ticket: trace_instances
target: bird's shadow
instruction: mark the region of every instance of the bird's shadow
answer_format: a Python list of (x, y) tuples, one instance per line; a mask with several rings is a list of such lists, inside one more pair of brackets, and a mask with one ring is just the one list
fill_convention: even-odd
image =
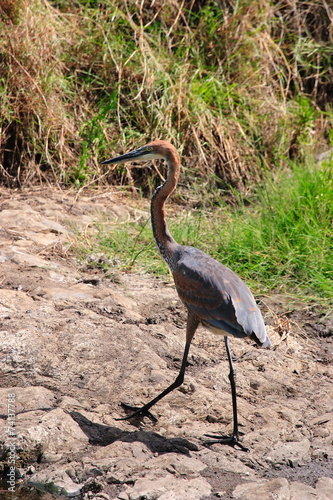
[(132, 432), (122, 430), (116, 427), (100, 424), (90, 421), (87, 417), (76, 411), (68, 411), (68, 413), (79, 426), (89, 439), (89, 444), (105, 447), (117, 441), (132, 443), (137, 441), (144, 444), (154, 453), (161, 454), (173, 452), (183, 454), (189, 455), (189, 451), (199, 451), (198, 446), (184, 438), (166, 438), (155, 432), (151, 431), (137, 430)]

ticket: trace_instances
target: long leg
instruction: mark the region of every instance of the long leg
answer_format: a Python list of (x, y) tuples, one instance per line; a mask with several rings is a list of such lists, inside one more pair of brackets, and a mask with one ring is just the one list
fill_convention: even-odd
[(185, 373), (188, 355), (190, 347), (191, 342), (195, 332), (200, 322), (188, 311), (187, 323), (186, 338), (186, 342), (184, 351), (180, 370), (178, 375), (174, 382), (158, 395), (150, 401), (140, 408), (121, 403), (122, 407), (126, 410), (132, 410), (132, 413), (126, 417), (120, 418), (115, 419), (118, 420), (127, 420), (135, 417), (139, 417), (148, 416), (152, 420), (156, 422), (157, 418), (148, 410), (154, 405), (164, 397), (182, 384), (184, 380)]
[(230, 370), (228, 378), (230, 382), (231, 388), (232, 397), (233, 415), (233, 437), (236, 443), (238, 442), (239, 436), (238, 427), (237, 404), (237, 399), (235, 379), (235, 371), (233, 365), (231, 353), (228, 338), (229, 337), (225, 336), (225, 343)]
[(215, 444), (213, 443), (227, 444), (232, 446), (236, 446), (240, 447), (244, 452), (249, 450), (239, 442), (238, 422), (237, 411), (237, 400), (235, 378), (235, 371), (233, 365), (231, 353), (229, 345), (228, 337), (224, 336), (225, 342), (230, 371), (228, 377), (230, 382), (231, 388), (232, 399), (233, 413), (233, 432), (232, 436), (223, 436), (219, 437), (212, 435), (207, 435), (205, 436), (213, 438), (216, 440), (207, 442), (206, 444)]

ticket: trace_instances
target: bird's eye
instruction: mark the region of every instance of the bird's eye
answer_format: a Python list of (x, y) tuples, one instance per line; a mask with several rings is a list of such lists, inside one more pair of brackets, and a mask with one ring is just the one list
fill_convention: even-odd
[(148, 147), (147, 146), (146, 151), (149, 152), (153, 151), (153, 147)]

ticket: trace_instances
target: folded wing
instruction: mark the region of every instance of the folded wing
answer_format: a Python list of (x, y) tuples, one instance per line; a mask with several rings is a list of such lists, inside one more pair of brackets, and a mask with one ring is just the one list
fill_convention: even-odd
[(199, 250), (192, 247), (182, 246), (179, 257), (173, 269), (173, 275), (176, 288), (180, 298), (189, 310), (195, 314), (203, 323), (237, 337), (249, 336), (260, 345), (269, 346), (270, 342), (267, 336), (263, 319), (260, 311), (251, 292), (242, 280), (228, 268)]

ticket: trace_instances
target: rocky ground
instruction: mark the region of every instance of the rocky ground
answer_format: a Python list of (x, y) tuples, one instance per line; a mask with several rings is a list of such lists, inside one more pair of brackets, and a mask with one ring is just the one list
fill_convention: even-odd
[[(31, 191), (0, 191), (0, 431), (3, 477), (0, 499), (54, 499), (60, 494), (84, 499), (159, 500), (265, 499), (328, 500), (333, 493), (332, 317), (320, 314), (315, 305), (298, 307), (280, 296), (264, 297), (261, 305), (274, 347), (268, 350), (259, 349), (249, 341), (231, 339), (237, 374), (239, 414), (243, 442), (250, 450), (246, 452), (226, 446), (206, 444), (205, 434), (231, 432), (232, 411), (226, 355), (222, 339), (202, 329), (197, 332), (190, 354), (185, 384), (157, 404), (153, 412), (159, 419), (156, 425), (147, 418), (142, 422), (117, 421), (124, 413), (118, 402), (144, 403), (168, 385), (176, 377), (184, 345), (185, 314), (171, 280), (144, 275), (112, 273), (110, 279), (100, 270), (78, 261), (71, 249), (75, 236), (74, 226), (83, 234), (97, 222), (107, 221), (112, 232), (112, 219), (135, 217), (135, 209), (129, 208), (113, 193), (74, 194), (47, 189)], [(15, 476), (17, 482), (14, 496), (8, 481)], [(12, 459), (16, 469), (10, 469)]]

